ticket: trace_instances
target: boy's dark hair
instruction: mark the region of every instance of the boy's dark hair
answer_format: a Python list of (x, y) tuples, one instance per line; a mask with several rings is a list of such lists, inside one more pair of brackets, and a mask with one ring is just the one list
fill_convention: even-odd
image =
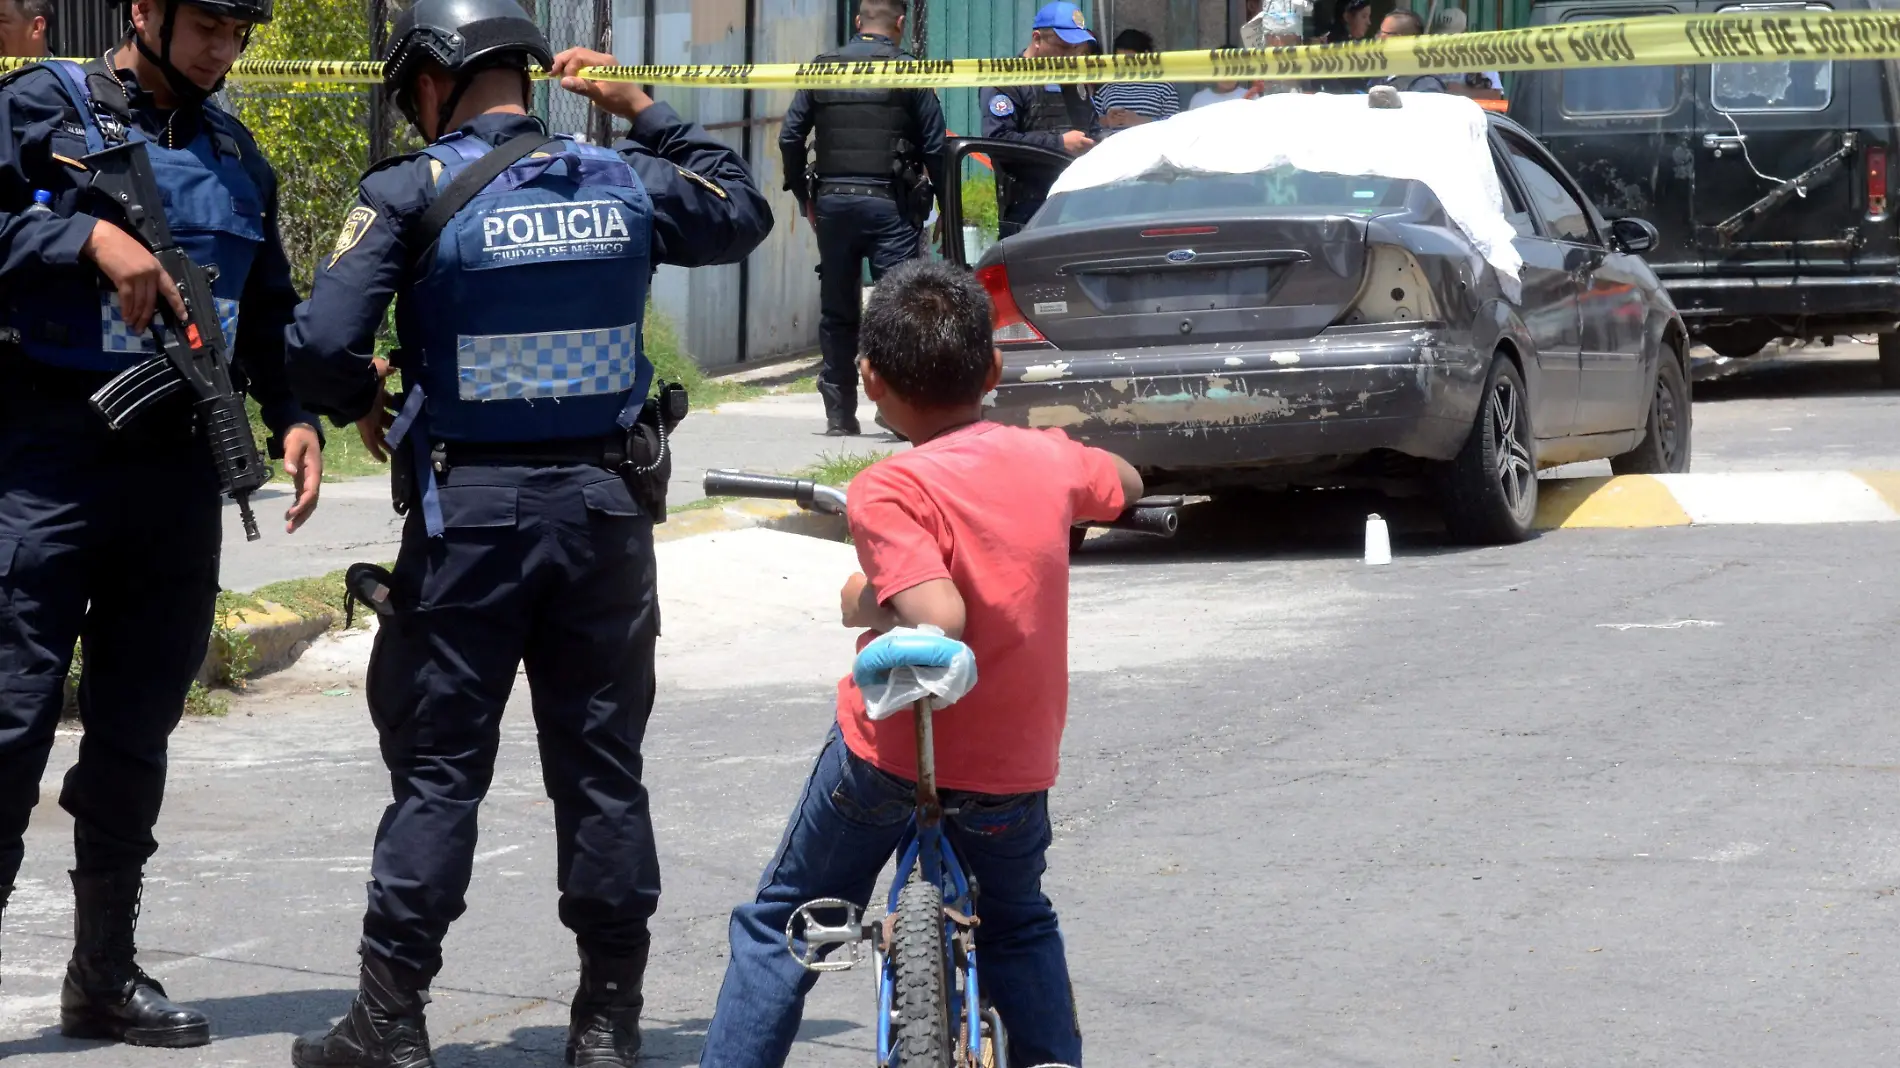
[(912, 260), (886, 274), (869, 297), (860, 328), (860, 354), (903, 400), (922, 407), (945, 408), (975, 403), (981, 399), (993, 357), (991, 304), (985, 291), (966, 270), (943, 262)]
[(1139, 29), (1129, 28), (1121, 31), (1114, 39), (1113, 46), (1117, 51), (1130, 51), (1140, 53), (1154, 52), (1155, 44), (1151, 35)]

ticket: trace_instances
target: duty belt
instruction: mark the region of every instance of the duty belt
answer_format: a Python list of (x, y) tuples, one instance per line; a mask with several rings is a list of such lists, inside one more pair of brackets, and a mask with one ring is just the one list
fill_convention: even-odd
[(866, 196), (895, 201), (896, 195), (891, 186), (829, 180), (821, 178), (819, 182), (818, 195), (835, 195)]
[(510, 465), (543, 466), (573, 465), (596, 466), (617, 472), (627, 459), (627, 443), (625, 437), (610, 437), (509, 443), (441, 441), (432, 448), (432, 459), (438, 457), (450, 467), (476, 465)]

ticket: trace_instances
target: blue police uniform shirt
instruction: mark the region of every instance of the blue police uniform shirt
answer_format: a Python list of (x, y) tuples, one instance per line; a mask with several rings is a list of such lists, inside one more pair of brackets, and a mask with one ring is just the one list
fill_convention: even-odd
[[(80, 172), (52, 157), (84, 143), (83, 123), (58, 75), (43, 68), (24, 71), (0, 88), (0, 289), (65, 285), (96, 290), (102, 285), (98, 271), (81, 253), (99, 219), (77, 211), (82, 196), (73, 178)], [(278, 185), (275, 173), (242, 124), (231, 118), (221, 124), (235, 140), (244, 173), (259, 196), (261, 234), (238, 301), (241, 309), (232, 349), (235, 367), (248, 395), (257, 401), (273, 437), (270, 453), (281, 456), (281, 440), (291, 425), (316, 423), (291, 394), (284, 370), (284, 333), (299, 299), (278, 229)], [(207, 121), (199, 110), (170, 111), (159, 110), (130, 69), (115, 71), (126, 90), (129, 123), (158, 144), (184, 146), (198, 137)], [(54, 214), (26, 213), (35, 189), (52, 192)], [(102, 383), (108, 373), (95, 372)]]
[[(367, 416), (375, 405), (378, 383), (368, 361), (391, 299), (417, 282), (404, 238), (419, 222), (437, 193), (439, 162), (422, 152), (385, 161), (363, 176), (357, 198), (333, 249), (322, 257), (309, 300), (299, 307), (287, 334), (287, 367), (292, 385), (302, 403), (342, 424)], [(677, 116), (669, 106), (657, 102), (634, 119), (629, 139), (616, 142), (612, 150), (632, 168), (651, 203), (649, 263), (692, 267), (739, 262), (762, 242), (773, 226), (770, 208), (738, 153)], [(545, 133), (538, 119), (528, 115), (495, 113), (475, 117), (460, 128), (460, 133), (498, 146), (519, 135)], [(405, 335), (400, 340), (406, 346), (422, 341)], [(636, 320), (643, 309), (628, 309)]]
[[(1032, 130), (1028, 127), (1040, 94), (1060, 94), (1063, 88), (1058, 85), (1034, 85), (983, 88), (979, 100), (983, 118), (983, 137), (1013, 141), (1059, 152), (1064, 152), (1063, 131)], [(1099, 139), (1100, 129), (1089, 86), (1075, 86), (1083, 94), (1089, 110), (1088, 127), (1082, 131), (1092, 138)]]

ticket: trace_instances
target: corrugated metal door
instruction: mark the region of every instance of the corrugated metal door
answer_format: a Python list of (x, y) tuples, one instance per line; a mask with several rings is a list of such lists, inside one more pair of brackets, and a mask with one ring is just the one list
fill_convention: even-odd
[[(748, 359), (760, 359), (815, 349), (819, 308), (818, 255), (814, 233), (798, 213), (796, 198), (783, 188), (786, 183), (778, 143), (781, 121), (793, 95), (789, 90), (749, 93), (754, 123), (750, 128), (752, 169), (761, 187), (770, 195), (776, 223), (771, 237), (751, 256), (748, 276), (746, 338)], [(754, 0), (758, 17), (755, 46), (757, 62), (796, 62), (810, 59), (837, 45), (838, 0)], [(768, 3), (770, 18), (763, 18)]]
[[(811, 350), (816, 347), (818, 296), (815, 243), (784, 183), (777, 145), (779, 122), (790, 100), (790, 92), (744, 92), (718, 88), (694, 89), (665, 88), (657, 96), (721, 140), (746, 153), (757, 182), (770, 198), (775, 222), (772, 234), (745, 264), (689, 270), (663, 266), (654, 278), (654, 305), (679, 327), (685, 346), (704, 367), (715, 367)], [(805, 61), (834, 44), (839, 0), (613, 0), (614, 53), (626, 63), (728, 64)]]
[[(1027, 46), (1031, 23), (1040, 4), (1037, 0), (925, 0), (927, 58), (972, 58), (1016, 56)], [(939, 91), (949, 129), (962, 136), (979, 136), (982, 132), (977, 89), (947, 89)]]

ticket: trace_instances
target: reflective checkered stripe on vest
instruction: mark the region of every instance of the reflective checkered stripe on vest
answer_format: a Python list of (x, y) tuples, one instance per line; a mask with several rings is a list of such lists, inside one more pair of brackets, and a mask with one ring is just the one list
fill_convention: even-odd
[[(406, 368), (425, 389), (428, 435), (441, 440), (512, 442), (607, 436), (626, 422), (648, 391), (653, 371), (641, 350), (642, 319), (650, 276), (651, 201), (635, 172), (617, 152), (565, 138), (509, 167), (445, 225), (434, 258), (414, 288), (406, 319), (421, 332), (420, 369)], [(457, 133), (425, 150), (442, 165), (437, 191), (492, 147), (480, 139)]]
[[(236, 121), (211, 104), (205, 105), (198, 135), (181, 149), (171, 149), (111, 119), (103, 126), (79, 64), (54, 60), (43, 65), (59, 77), (81, 121), (83, 132), (55, 130), (52, 151), (75, 158), (133, 138), (145, 142), (168, 222), (174, 238), (196, 264), (218, 269), (212, 289), (227, 341), (234, 345), (239, 317), (239, 300), (264, 236), (263, 197), (239, 156), (244, 139)], [(151, 333), (134, 334), (124, 321), (116, 292), (101, 282), (67, 276), (43, 289), (28, 283), (7, 294), (6, 324), (20, 331), (22, 348), (35, 359), (59, 367), (116, 372), (138, 363), (157, 352)], [(101, 217), (113, 219), (113, 211), (98, 207)]]

